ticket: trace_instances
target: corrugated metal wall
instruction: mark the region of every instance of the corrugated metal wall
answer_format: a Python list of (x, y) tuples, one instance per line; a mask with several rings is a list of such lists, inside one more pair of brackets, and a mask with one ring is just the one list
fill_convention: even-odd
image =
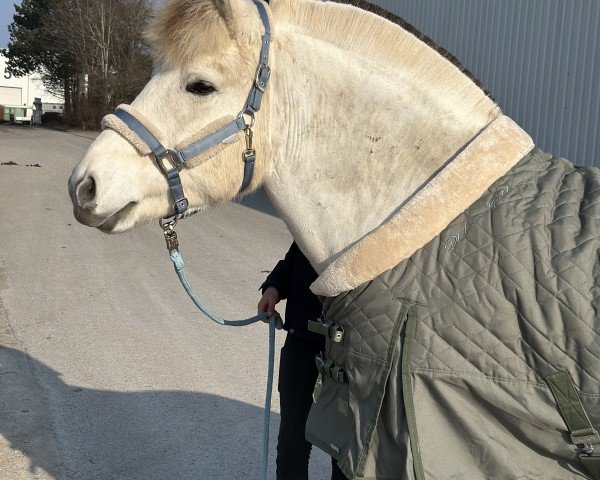
[(491, 92), (503, 110), (529, 132), (538, 146), (548, 152), (567, 158), (577, 165), (600, 165), (600, 0), (370, 0), (374, 3), (402, 17), (456, 56), (478, 77)]

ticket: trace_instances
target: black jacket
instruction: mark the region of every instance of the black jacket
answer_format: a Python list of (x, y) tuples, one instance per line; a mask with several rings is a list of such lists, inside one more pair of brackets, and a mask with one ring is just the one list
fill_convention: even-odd
[(263, 294), (267, 287), (272, 286), (278, 290), (281, 299), (287, 299), (284, 328), (292, 334), (300, 337), (314, 339), (323, 339), (322, 335), (316, 334), (308, 331), (307, 324), (308, 320), (316, 320), (322, 313), (322, 304), (318, 297), (310, 291), (309, 287), (318, 276), (307, 259), (294, 242), (291, 246), (284, 259), (280, 260), (261, 286)]

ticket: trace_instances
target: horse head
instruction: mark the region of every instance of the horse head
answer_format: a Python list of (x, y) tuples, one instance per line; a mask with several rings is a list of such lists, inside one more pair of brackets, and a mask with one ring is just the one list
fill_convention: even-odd
[[(253, 4), (236, 0), (172, 0), (159, 8), (154, 23), (148, 31), (148, 37), (155, 53), (155, 68), (152, 78), (131, 105), (138, 119), (165, 145), (175, 148), (187, 145), (231, 120), (243, 107), (254, 79), (264, 28)], [(118, 119), (111, 115), (103, 121), (105, 129), (74, 170), (69, 181), (69, 190), (73, 203), (75, 216), (82, 223), (109, 233), (117, 233), (168, 215), (173, 211), (167, 182), (157, 162), (152, 160), (135, 134), (119, 127)], [(186, 164), (179, 174), (189, 205), (188, 211), (192, 212), (230, 200), (239, 190), (243, 172), (242, 153), (245, 147), (239, 132), (225, 143)], [(265, 108), (255, 127), (254, 146), (260, 153), (257, 159), (251, 189), (260, 184), (270, 159), (266, 125), (268, 108)]]

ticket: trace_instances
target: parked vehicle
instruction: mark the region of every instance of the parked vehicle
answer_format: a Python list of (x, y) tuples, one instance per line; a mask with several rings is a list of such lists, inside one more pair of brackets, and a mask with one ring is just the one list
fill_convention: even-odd
[(32, 124), (33, 109), (27, 107), (1, 106), (2, 116), (2, 122), (4, 123), (27, 124)]

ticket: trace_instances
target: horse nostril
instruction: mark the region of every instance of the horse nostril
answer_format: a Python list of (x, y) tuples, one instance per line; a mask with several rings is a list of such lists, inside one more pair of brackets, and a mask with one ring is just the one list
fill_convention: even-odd
[(84, 208), (94, 201), (96, 194), (96, 183), (93, 177), (90, 176), (81, 181), (76, 188), (76, 194), (77, 202), (80, 207)]

